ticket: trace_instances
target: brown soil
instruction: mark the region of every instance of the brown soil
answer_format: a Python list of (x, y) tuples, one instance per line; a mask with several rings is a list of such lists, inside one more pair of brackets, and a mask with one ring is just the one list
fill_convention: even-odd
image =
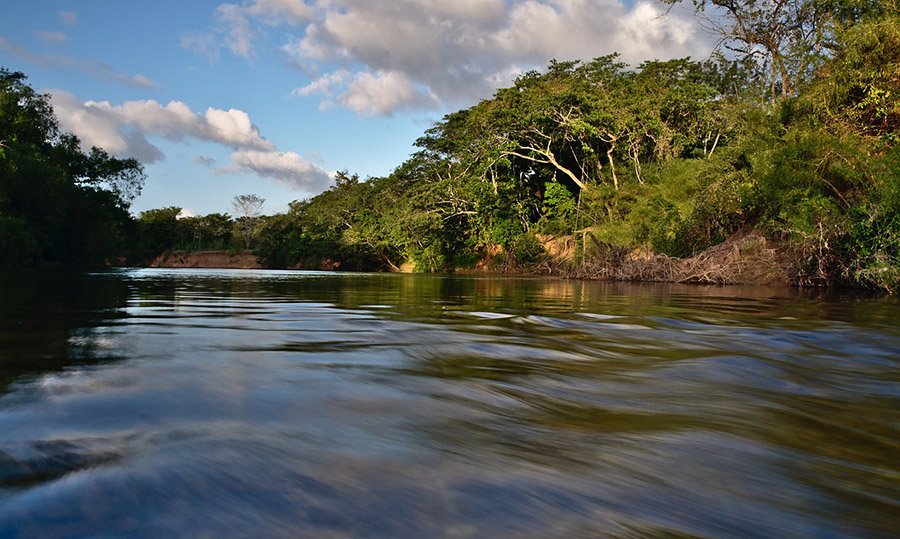
[(544, 249), (551, 258), (559, 260), (574, 260), (576, 256), (577, 246), (575, 237), (571, 235), (557, 237), (549, 234), (539, 234), (535, 236), (541, 243)]
[(150, 267), (175, 268), (217, 268), (240, 269), (259, 269), (264, 268), (252, 253), (245, 252), (241, 253), (233, 253), (225, 251), (170, 251), (160, 255), (149, 264)]
[[(629, 251), (595, 241), (593, 246), (597, 252), (586, 260), (581, 266), (575, 267), (564, 259), (553, 257), (542, 266), (549, 273), (555, 272), (576, 278), (604, 280), (723, 284), (791, 285), (796, 280), (791, 277), (797, 272), (790, 264), (783, 247), (756, 233), (740, 233), (690, 258), (676, 258), (654, 253), (644, 247)], [(545, 248), (551, 253), (558, 249), (561, 239), (554, 239), (555, 245), (547, 246), (545, 240)]]
[[(726, 284), (790, 285), (797, 283), (797, 270), (790, 263), (791, 258), (784, 247), (756, 233), (738, 233), (725, 241), (691, 258), (676, 258), (657, 254), (645, 248), (638, 248), (630, 251), (593, 240), (586, 261), (580, 265), (574, 265), (577, 240), (572, 236), (555, 237), (542, 235), (538, 237), (550, 256), (542, 263), (531, 267), (495, 268), (495, 260), (503, 253), (500, 247), (493, 249), (473, 268), (459, 270), (460, 273), (547, 273), (568, 277), (596, 280)], [(214, 268), (259, 269), (263, 267), (252, 253), (231, 253), (224, 251), (172, 251), (161, 255), (151, 262), (150, 267), (181, 268)], [(320, 269), (337, 269), (339, 264), (322, 262)], [(404, 264), (399, 271), (412, 272), (412, 264)]]

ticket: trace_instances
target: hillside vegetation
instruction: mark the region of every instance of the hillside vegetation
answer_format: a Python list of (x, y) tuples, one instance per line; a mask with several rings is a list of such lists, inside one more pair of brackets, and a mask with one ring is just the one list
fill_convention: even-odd
[(893, 289), (900, 276), (900, 26), (895, 3), (836, 5), (818, 21), (819, 43), (804, 50), (797, 42), (786, 65), (799, 67), (789, 74), (751, 57), (696, 62), (689, 60), (651, 61), (631, 69), (612, 55), (585, 62), (552, 62), (544, 73), (530, 72), (475, 106), (448, 115), (417, 140), (419, 150), (387, 177), (366, 180), (342, 172), (331, 190), (311, 199), (294, 203), (288, 213), (263, 219), (256, 233), (257, 252), (268, 265), (314, 267), (323, 259), (340, 259), (346, 268), (395, 268), (410, 262), (421, 272), (470, 267), (488, 257), (499, 270), (534, 265), (546, 255), (539, 238), (575, 235), (574, 265), (604, 264), (611, 254), (643, 249), (671, 257), (691, 257), (737, 234), (760, 233), (789, 258), (790, 280), (802, 284), (844, 283)]

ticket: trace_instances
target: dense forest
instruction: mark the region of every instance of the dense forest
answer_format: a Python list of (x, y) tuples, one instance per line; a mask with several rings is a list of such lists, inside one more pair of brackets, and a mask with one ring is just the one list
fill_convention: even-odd
[(346, 171), (337, 173), (333, 188), (311, 199), (293, 202), (287, 213), (261, 217), (253, 195), (235, 197), (235, 218), (225, 213), (179, 219), (180, 207), (153, 209), (131, 219), (126, 208), (144, 179), (136, 161), (114, 159), (98, 149), (84, 155), (73, 136), (59, 133), (46, 97), (33, 94), (19, 73), (2, 72), (0, 176), (0, 263), (109, 262), (124, 256), (131, 262), (145, 262), (165, 250), (252, 250), (267, 267), (363, 269), (441, 271), (484, 265), (499, 270), (551, 268), (546, 248), (554, 241), (568, 238), (573, 248), (564, 261), (554, 260), (554, 269), (610, 264), (638, 251), (665, 259), (694, 256), (736, 235), (756, 234), (769, 240), (790, 263), (790, 281), (803, 284), (852, 284), (893, 290), (900, 282), (900, 18), (897, 0), (695, 0), (696, 15), (721, 34), (720, 52), (704, 62), (681, 59), (627, 66), (614, 54), (587, 61), (553, 61), (545, 71), (524, 73), (512, 86), (471, 107), (445, 116), (415, 143), (419, 150), (387, 176), (362, 179)]
[(23, 74), (0, 68), (0, 266), (27, 265), (34, 263), (87, 265), (119, 260), (129, 253), (129, 240), (136, 237), (136, 224), (128, 211), (131, 201), (139, 194), (145, 178), (142, 165), (133, 159), (116, 159), (96, 147), (89, 154), (82, 151), (75, 136), (60, 132), (47, 96), (37, 94), (27, 85)]

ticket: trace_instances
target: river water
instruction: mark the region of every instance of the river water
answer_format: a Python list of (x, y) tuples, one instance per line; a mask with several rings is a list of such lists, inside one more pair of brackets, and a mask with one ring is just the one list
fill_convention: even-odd
[(126, 270), (91, 274), (36, 272), (3, 273), (0, 282), (0, 536), (209, 537), (575, 537), (673, 535), (711, 537), (751, 536), (888, 537), (900, 532), (900, 308), (897, 299), (801, 290), (594, 283), (541, 279), (216, 270)]

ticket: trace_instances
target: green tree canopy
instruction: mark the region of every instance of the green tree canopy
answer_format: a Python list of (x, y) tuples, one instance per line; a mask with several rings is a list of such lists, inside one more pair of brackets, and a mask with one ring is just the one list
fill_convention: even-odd
[(86, 264), (102, 263), (123, 254), (128, 237), (133, 233), (133, 224), (127, 210), (135, 196), (139, 193), (146, 177), (142, 167), (135, 159), (118, 159), (97, 148), (85, 154), (74, 135), (60, 132), (48, 96), (38, 94), (28, 85), (24, 74), (0, 68), (0, 264), (11, 265), (39, 262), (60, 262)]

